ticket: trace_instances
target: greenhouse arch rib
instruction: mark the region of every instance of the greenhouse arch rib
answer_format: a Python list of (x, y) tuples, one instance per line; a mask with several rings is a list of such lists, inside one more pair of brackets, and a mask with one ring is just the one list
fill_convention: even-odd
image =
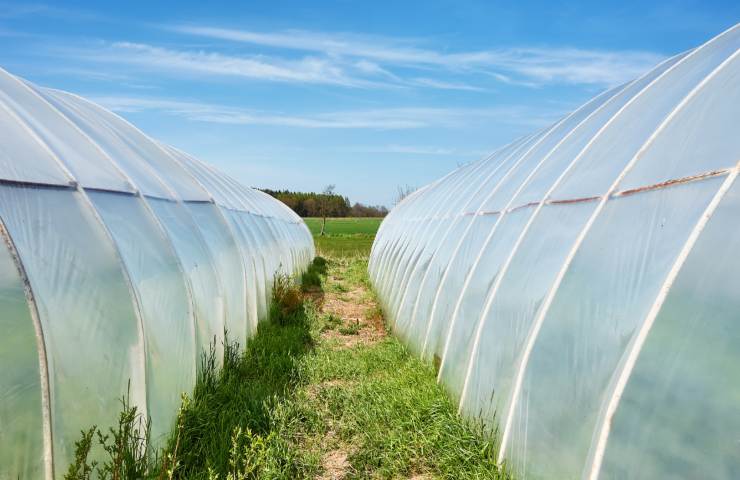
[[(82, 186), (74, 180), (71, 184), (82, 200), (81, 205), (88, 210), (107, 239), (116, 257), (116, 261), (126, 284), (132, 304), (133, 312), (136, 317), (138, 338), (141, 346), (138, 362), (144, 384), (143, 397), (136, 400), (145, 416), (148, 414), (147, 393), (147, 380), (146, 357), (147, 347), (140, 301), (133, 286), (130, 273), (121, 256), (116, 241)], [(49, 108), (57, 115), (83, 135), (126, 179), (132, 187), (137, 188), (131, 180), (105, 152), (102, 148), (77, 127), (70, 119), (23, 82), (11, 75), (14, 81)], [(33, 138), (49, 152), (57, 164), (70, 178), (74, 178), (65, 164), (44, 140), (40, 138), (28, 123), (13, 113), (18, 122), (31, 132)], [(49, 424), (49, 433), (50, 451), (48, 468), (50, 477), (54, 477), (52, 429)], [(50, 397), (43, 399), (48, 403), (49, 413), (49, 422), (51, 422)], [(30, 290), (30, 285), (23, 272), (24, 282)], [(45, 362), (44, 369), (48, 380), (48, 366)], [(43, 361), (46, 362), (46, 354)], [(33, 311), (37, 314), (35, 307)], [(47, 382), (47, 392), (49, 387)]]
[[(465, 208), (479, 191), (484, 188), (488, 179), (496, 173), (501, 164), (499, 164), (496, 168), (492, 168), (490, 172), (486, 174), (478, 187), (470, 196), (471, 197), (463, 207), (463, 212)], [(409, 291), (409, 281), (406, 281), (400, 301), (396, 309), (394, 317), (398, 317), (399, 313), (403, 310), (403, 306), (407, 303), (407, 298)], [(493, 157), (503, 149), (499, 149), (478, 162), (483, 166), (487, 166), (487, 162), (490, 162)], [(446, 238), (453, 226), (453, 222), (450, 222), (446, 231), (441, 236), (441, 238)], [(411, 276), (421, 267), (417, 262), (411, 269)], [(456, 211), (448, 210), (447, 216), (453, 218), (457, 215)], [(431, 258), (436, 257), (437, 249), (432, 253)], [(410, 319), (413, 320), (413, 315)]]
[[(454, 198), (469, 196), (467, 190), (463, 195), (458, 188), (476, 187), (478, 181), (483, 182), (489, 177), (485, 173), (486, 169), (490, 167), (490, 163), (495, 153), (476, 163), (468, 173), (458, 180), (457, 184), (449, 187), (447, 195), (438, 199), (439, 207), (434, 209), (440, 211), (441, 215), (432, 218), (429, 220), (448, 220), (447, 224), (448, 230), (452, 225), (451, 220), (457, 216), (457, 204)], [(419, 242), (416, 248), (419, 250), (417, 254), (408, 259), (401, 282), (398, 286), (402, 294), (398, 296), (392, 318), (399, 319), (399, 313), (405, 304), (405, 299), (411, 278), (421, 267), (419, 259), (434, 240), (425, 243)], [(431, 222), (427, 222), (425, 231), (426, 237), (440, 238), (439, 230), (444, 229), (445, 224), (441, 222), (436, 226)], [(484, 176), (481, 181), (479, 175)], [(429, 257), (433, 256), (433, 251)]]
[[(488, 234), (466, 276), (462, 288), (456, 301), (449, 327), (445, 341), (441, 364), (438, 375), (437, 380), (441, 380), (445, 365), (445, 360), (450, 338), (459, 317), (459, 311), (462, 301), (477, 268), (490, 242), (497, 230), (501, 222), (508, 212), (514, 200), (520, 192), (549, 156), (545, 155), (535, 164), (513, 193), (501, 210), (498, 218)], [(614, 90), (602, 93), (556, 123), (544, 132), (530, 148), (518, 158), (495, 188), (483, 202), (477, 214), (482, 214), (482, 208), (498, 191), (501, 186), (515, 173), (524, 160), (529, 158), (530, 154), (562, 125), (572, 118), (580, 111), (610, 93), (614, 94)], [(449, 272), (449, 267), (454, 261), (450, 261), (445, 273)], [(428, 334), (425, 340), (425, 352), (428, 342)], [(573, 131), (572, 127), (564, 136), (565, 137)], [(442, 281), (439, 287), (437, 295), (441, 292)], [(434, 303), (433, 312), (437, 303), (437, 297)], [(461, 238), (460, 246), (465, 241)]]
[[(167, 152), (174, 162), (181, 166), (204, 191), (208, 192), (211, 197), (211, 201), (218, 216), (227, 233), (230, 237), (235, 247), (239, 252), (240, 258), (240, 264), (242, 272), (242, 276), (246, 290), (248, 284), (247, 271), (247, 267), (244, 262), (246, 257), (241, 245), (237, 240), (234, 232), (231, 226), (225, 217), (221, 207), (217, 204), (210, 191), (195, 175), (192, 175), (190, 171), (182, 165), (182, 162), (173, 155)], [(182, 151), (173, 147), (169, 147), (177, 153), (185, 157), (189, 157), (189, 155)], [(251, 313), (249, 309), (248, 305), (245, 314), (248, 317)], [(245, 299), (248, 294), (244, 291)]]
[(33, 325), (35, 334), (40, 376), (42, 417), (43, 459), (44, 476), (45, 480), (50, 480), (54, 479), (53, 464), (53, 449), (50, 392), (48, 364), (46, 346), (43, 329), (40, 319), (34, 293), (17, 249), (2, 219), (0, 217), (0, 234), (10, 253), (23, 286), (26, 302)]
[[(139, 187), (125, 170), (96, 141), (91, 138), (73, 121), (53, 104), (42, 97), (40, 97), (51, 109), (81, 132), (124, 178), (135, 190), (134, 194), (149, 219), (158, 230), (167, 247), (182, 280), (185, 292), (188, 300), (186, 304), (193, 334), (193, 343), (197, 352), (197, 321), (195, 313), (196, 308), (190, 280), (186, 274), (182, 261), (175, 248), (172, 240), (161, 221), (154, 212)], [(133, 285), (130, 273), (121, 256), (120, 248), (110, 230), (103, 220), (84, 189), (79, 188), (79, 191), (108, 238), (114, 247), (118, 261), (125, 274), (125, 276), (136, 311), (140, 318), (141, 338), (143, 347), (144, 365), (146, 365), (146, 358), (148, 350), (144, 326), (144, 316), (141, 305), (141, 300)], [(175, 200), (165, 199), (179, 203), (178, 197), (169, 184), (165, 182), (149, 164), (144, 164), (145, 171)], [(81, 102), (85, 102), (95, 109), (100, 108), (80, 96), (63, 92)], [(156, 141), (141, 133), (164, 153), (166, 154)], [(192, 371), (194, 375), (197, 368), (197, 358), (193, 358)], [(146, 376), (146, 368), (144, 368), (144, 377), (148, 391), (148, 380)], [(134, 129), (136, 128), (128, 122), (122, 119), (125, 124)], [(76, 110), (72, 104), (68, 107)], [(34, 90), (34, 94), (38, 95)]]
[[(465, 171), (458, 170), (459, 174), (435, 196), (431, 198), (430, 205), (435, 214), (426, 221), (419, 222), (415, 227), (406, 234), (409, 240), (404, 249), (399, 253), (399, 257), (393, 278), (390, 284), (399, 287), (404, 284), (408, 272), (416, 261), (417, 255), (421, 253), (425, 246), (419, 239), (426, 239), (434, 228), (434, 221), (445, 218), (445, 213), (440, 216), (435, 212), (446, 212), (444, 207), (451, 204), (458, 188), (469, 182), (484, 166), (481, 162), (468, 164)], [(398, 318), (394, 314), (397, 310), (396, 305), (400, 295), (397, 293), (390, 296), (389, 309), (394, 309), (391, 313), (391, 321), (396, 325)], [(394, 287), (395, 292), (399, 291)]]
[[(392, 308), (395, 297), (392, 290), (401, 269), (405, 268), (404, 262), (399, 261), (404, 258), (417, 231), (422, 225), (413, 225), (415, 218), (401, 220), (412, 224), (404, 230), (403, 234), (399, 235), (393, 249), (389, 249), (389, 253), (386, 257), (386, 264), (389, 265), (385, 283), (386, 287), (391, 293), (386, 303), (388, 308)], [(463, 167), (450, 173), (447, 177), (448, 182), (436, 182), (440, 189), (427, 189), (427, 196), (420, 196), (419, 201), (423, 203), (415, 205), (417, 209), (424, 206), (429, 207), (434, 205), (435, 209), (438, 205), (442, 205), (444, 200), (454, 191), (453, 187), (459, 184), (466, 176), (470, 174), (469, 168), (478, 168), (478, 165), (474, 165), (468, 164)], [(396, 319), (392, 317), (389, 320), (394, 323)], [(411, 212), (416, 213), (416, 209)]]
[[(390, 220), (398, 216), (400, 221), (406, 221), (402, 218), (402, 214), (406, 213), (403, 209), (407, 209), (413, 213), (414, 204), (418, 201), (423, 201), (425, 195), (433, 194), (434, 188), (446, 180), (454, 174), (454, 170), (441, 178), (413, 192), (401, 200), (398, 206), (394, 208), (382, 224), (378, 236), (385, 231), (384, 225)], [(387, 270), (386, 266), (388, 261), (388, 257), (393, 254), (392, 248), (388, 247), (380, 251), (374, 250), (378, 256), (376, 272), (383, 272)], [(400, 241), (397, 235), (396, 238), (391, 238), (392, 245), (396, 245)], [(390, 221), (386, 224), (390, 225)]]
[[(617, 409), (623, 393), (641, 350), (654, 323), (678, 274), (699, 237), (718, 206), (738, 176), (740, 163), (737, 163), (731, 171), (696, 224), (669, 272), (634, 341), (629, 348), (626, 361), (622, 369), (619, 373), (615, 387), (609, 400), (600, 427), (593, 455), (593, 459), (589, 479), (597, 480), (599, 474), (607, 444), (612, 420)], [(704, 79), (676, 108), (671, 115), (671, 119), (699, 90), (732, 61), (740, 55), (740, 49), (730, 56)], [(661, 128), (670, 121), (669, 117)]]
[[(566, 119), (562, 119), (554, 125), (525, 140), (525, 142), (520, 148), (526, 148), (526, 151), (516, 158), (515, 163), (509, 167), (507, 171), (488, 196), (483, 201), (480, 207), (476, 213), (476, 216), (484, 214), (483, 207), (487, 202), (499, 189), (528, 154), (555, 128)], [(449, 262), (441, 278), (433, 300), (422, 351), (422, 357), (426, 357), (432, 322), (435, 316), (442, 288), (449, 275), (449, 267), (454, 261), (457, 256), (472, 225), (472, 221), (465, 232), (461, 237)], [(454, 316), (450, 325), (450, 331), (454, 326)], [(518, 149), (507, 158), (519, 153)], [(481, 257), (479, 252), (475, 262)], [(535, 141), (530, 145), (526, 141)], [(492, 229), (493, 232), (498, 221)], [(462, 287), (464, 292), (465, 286)]]
[[(705, 83), (706, 79), (719, 69), (729, 59), (726, 59), (689, 92), (684, 98), (671, 112), (645, 142), (620, 173), (606, 192), (601, 198), (598, 205), (577, 238), (557, 276), (555, 281), (543, 303), (538, 313), (527, 340), (517, 372), (501, 440), (498, 458), (499, 464), (503, 461), (511, 431), (513, 418), (528, 361), (545, 317), (567, 270), (594, 222), (619, 184), (671, 118), (700, 88)], [(606, 128), (655, 83), (695, 56), (705, 48), (718, 39), (728, 35), (740, 27), (736, 26), (726, 31), (692, 51), (660, 75), (621, 108), (600, 131), (596, 136), (600, 135)]]
[[(527, 149), (531, 141), (536, 141), (539, 135), (544, 134), (544, 132), (540, 132), (523, 138), (514, 142), (514, 148), (501, 161), (501, 166), (508, 169), (501, 178), (496, 183), (492, 192), (485, 196), (475, 213), (456, 243), (449, 261), (447, 262), (432, 300), (432, 308), (425, 332), (422, 350), (422, 357), (426, 357), (429, 336), (431, 332), (432, 322), (435, 315), (435, 308), (438, 296), (442, 286), (446, 280), (449, 267), (452, 264), (474, 224), (476, 217), (482, 213), (483, 207), (489, 199), (498, 189), (503, 181), (507, 176), (510, 169), (514, 167), (518, 162), (519, 157), (517, 157), (522, 149)], [(417, 318), (419, 304), (417, 300), (412, 313), (412, 318)], [(508, 165), (507, 162), (514, 157), (515, 165)]]
[[(50, 102), (42, 98), (52, 110), (62, 117), (84, 135), (95, 148), (102, 153), (111, 164), (126, 180), (135, 190), (134, 196), (138, 199), (149, 218), (156, 226), (163, 237), (171, 254), (174, 258), (176, 266), (183, 281), (188, 300), (187, 306), (189, 315), (192, 319), (191, 324), (194, 333), (197, 331), (197, 320), (195, 316), (195, 303), (189, 278), (187, 276), (181, 259), (177, 253), (170, 237), (159, 219), (153, 211), (139, 187), (125, 170), (95, 141), (86, 134), (66, 115)], [(140, 300), (134, 289), (129, 272), (120, 254), (119, 247), (110, 231), (86, 193), (84, 189), (78, 187), (78, 190), (112, 244), (116, 253), (117, 260), (125, 273), (126, 281), (130, 290), (130, 294), (135, 305), (136, 311), (140, 318), (141, 335), (144, 348), (147, 348), (143, 326), (143, 317), (141, 310)], [(145, 164), (146, 172), (170, 194), (173, 199), (177, 199), (177, 195), (172, 189), (156, 172), (150, 165)], [(68, 93), (62, 92), (97, 109), (98, 107), (80, 96)], [(158, 144), (142, 133), (145, 137), (155, 145)], [(193, 372), (195, 372), (197, 359), (194, 359)], [(131, 124), (123, 120), (128, 126), (135, 129)], [(74, 106), (70, 106), (73, 110), (77, 110)], [(194, 335), (194, 342), (198, 342)], [(38, 96), (35, 90), (33, 93)], [(146, 356), (146, 349), (143, 354)]]
[[(481, 181), (475, 191), (470, 194), (470, 198), (463, 206), (460, 212), (453, 212), (451, 215), (451, 221), (446, 229), (440, 237), (437, 246), (432, 253), (429, 259), (428, 265), (421, 278), (419, 284), (420, 286), (415, 296), (412, 294), (413, 299), (408, 297), (410, 283), (407, 281), (401, 301), (395, 316), (399, 315), (407, 301), (413, 302), (412, 311), (409, 321), (411, 330), (416, 323), (416, 316), (418, 305), (418, 301), (427, 282), (429, 274), (429, 266), (433, 264), (437, 257), (446, 240), (453, 232), (455, 218), (465, 214), (465, 211), (488, 184), (488, 183), (504, 166), (510, 155), (506, 155), (501, 159), (497, 159), (497, 164)], [(506, 147), (499, 149), (480, 162), (488, 162), (501, 153), (505, 153)], [(520, 143), (524, 142), (530, 137), (523, 137), (513, 142), (515, 146)], [(417, 264), (412, 273), (423, 267)], [(462, 236), (467, 232), (467, 227), (466, 229)]]
[[(527, 186), (533, 175), (538, 171), (540, 166), (546, 162), (557, 149), (582, 125), (594, 116), (622, 91), (627, 87), (624, 86), (610, 98), (584, 118), (582, 121), (577, 124), (547, 153), (524, 181), (513, 195), (509, 204), (515, 199), (523, 188)], [(506, 272), (508, 265), (522, 240), (528, 231), (529, 227), (536, 217), (544, 202), (544, 198), (537, 206), (528, 221), (513, 247), (506, 261), (503, 265), (496, 279), (492, 288), (492, 292), (496, 291), (500, 283)], [(476, 330), (474, 343), (467, 369), (462, 392), (457, 412), (461, 414), (467, 390), (469, 377), (472, 366), (472, 359), (477, 348), (482, 327), (482, 323), (481, 319), (485, 317), (485, 307), (484, 313), (479, 320)], [(450, 329), (447, 336), (442, 357), (443, 363), (438, 376), (438, 381), (441, 381), (445, 359), (450, 345), (452, 329)], [(546, 198), (565, 173), (563, 173), (556, 181), (544, 197)], [(485, 250), (487, 243), (483, 247)], [(472, 267), (477, 268), (477, 264)]]
[[(515, 243), (500, 271), (488, 296), (478, 322), (478, 327), (476, 331), (473, 345), (467, 367), (458, 412), (461, 413), (469, 388), (469, 384), (473, 368), (473, 361), (479, 348), (483, 329), (490, 310), (496, 297), (500, 286), (508, 271), (509, 266), (527, 234), (531, 226), (538, 216), (541, 210), (546, 204), (552, 194), (572, 169), (601, 131), (601, 128), (571, 161), (543, 196)], [(606, 108), (610, 101), (617, 98), (618, 93), (578, 125), (570, 132), (569, 136), (579, 127), (599, 112), (602, 108)], [(624, 92), (629, 86), (650, 75), (652, 70), (624, 87), (620, 93)], [(567, 138), (566, 137), (548, 153), (549, 157)], [(663, 62), (662, 65), (674, 60), (678, 57), (673, 57)], [(634, 94), (636, 95), (645, 88), (649, 87), (651, 82)]]

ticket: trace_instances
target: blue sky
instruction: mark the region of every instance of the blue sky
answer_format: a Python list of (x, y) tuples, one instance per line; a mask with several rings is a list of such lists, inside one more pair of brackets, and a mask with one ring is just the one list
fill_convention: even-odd
[(385, 1), (113, 2), (0, 3), (0, 67), (37, 83), (78, 93), (118, 112), (154, 137), (190, 152), (250, 186), (314, 190), (333, 184), (353, 201), (391, 205), (398, 185), (421, 186), (461, 164), (475, 160), (522, 135), (543, 127), (603, 90), (635, 77), (666, 57), (695, 46), (740, 21), (740, 1), (617, 2), (558, 2), (430, 1), (423, 2)]

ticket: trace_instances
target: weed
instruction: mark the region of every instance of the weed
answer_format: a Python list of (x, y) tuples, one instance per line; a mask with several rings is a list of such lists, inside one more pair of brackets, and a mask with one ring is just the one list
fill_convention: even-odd
[(360, 330), (360, 326), (359, 319), (355, 321), (350, 323), (345, 326), (340, 327), (338, 330), (342, 335), (357, 335)]
[(345, 293), (349, 291), (347, 287), (343, 284), (336, 281), (330, 285), (329, 291), (336, 293)]
[(300, 315), (303, 304), (303, 299), (301, 291), (295, 283), (292, 277), (282, 273), (276, 273), (274, 277), (270, 308), (270, 320), (279, 325), (285, 325), (295, 322)]
[(321, 316), (322, 323), (321, 330), (324, 331), (328, 330), (332, 330), (342, 324), (342, 319), (334, 314), (326, 314)]
[(370, 307), (365, 310), (365, 316), (366, 320), (383, 319), (383, 312), (381, 307), (377, 303), (373, 303)]
[(69, 467), (67, 472), (64, 477), (65, 480), (90, 480), (97, 466), (98, 462), (94, 460), (90, 461), (88, 457), (93, 446), (93, 440), (98, 427), (94, 426), (87, 430), (81, 431), (81, 439), (75, 442), (75, 459)]
[[(150, 441), (151, 437), (150, 421), (143, 416), (130, 402), (130, 381), (129, 390), (121, 399), (122, 407), (116, 427), (109, 428), (108, 433), (104, 433), (95, 426), (86, 431), (81, 432), (81, 439), (75, 443), (75, 459), (64, 476), (64, 480), (87, 480), (91, 478), (106, 480), (153, 478), (153, 471), (156, 471), (156, 461)], [(95, 438), (100, 451), (98, 456), (104, 460), (90, 460), (90, 453), (96, 445)]]

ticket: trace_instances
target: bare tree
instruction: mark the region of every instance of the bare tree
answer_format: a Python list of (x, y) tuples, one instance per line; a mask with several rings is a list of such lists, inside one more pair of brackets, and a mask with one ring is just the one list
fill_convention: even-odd
[(407, 184), (408, 185), (402, 186), (397, 186), (397, 193), (394, 204), (395, 205), (399, 204), (402, 200), (415, 191), (416, 191), (416, 188), (411, 186)]
[(320, 214), (322, 218), (322, 224), (320, 234), (320, 236), (324, 236), (327, 216), (331, 215), (332, 209), (332, 198), (336, 187), (333, 183), (325, 187), (322, 194), (319, 198), (319, 208)]

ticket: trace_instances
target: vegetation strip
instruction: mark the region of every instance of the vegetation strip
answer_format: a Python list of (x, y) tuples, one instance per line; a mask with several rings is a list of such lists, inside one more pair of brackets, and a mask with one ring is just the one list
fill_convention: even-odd
[[(410, 478), (415, 479), (504, 478), (495, 465), (495, 446), (479, 427), (459, 419), (454, 405), (436, 383), (434, 368), (419, 361), (394, 337), (387, 334), (380, 309), (367, 281), (367, 255), (348, 257), (317, 258), (298, 283), (287, 277), (276, 278), (269, 322), (263, 322), (242, 351), (235, 342), (226, 342), (224, 366), (219, 370), (213, 353), (204, 357), (194, 393), (184, 398), (173, 434), (160, 449), (152, 446), (145, 423), (134, 407), (125, 402), (118, 427), (105, 436), (91, 428), (78, 444), (77, 459), (64, 477), (71, 480), (95, 478), (126, 479), (131, 478), (232, 480), (313, 478), (318, 479)], [(102, 443), (106, 452), (94, 451)], [(96, 465), (90, 458), (102, 459)]]

